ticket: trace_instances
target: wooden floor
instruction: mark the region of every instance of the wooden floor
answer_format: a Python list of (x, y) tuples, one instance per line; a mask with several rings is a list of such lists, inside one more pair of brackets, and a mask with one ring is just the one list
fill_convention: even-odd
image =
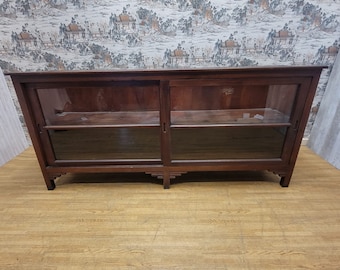
[[(47, 191), (31, 147), (18, 157), (0, 168), (0, 269), (163, 269), (285, 269), (340, 269), (340, 171), (334, 168), (311, 152), (308, 148), (302, 147), (294, 174), (289, 188), (281, 188), (276, 177), (269, 173), (215, 173), (185, 174), (167, 191), (148, 175), (67, 175), (56, 181), (57, 187), (54, 191)], [(207, 179), (216, 181), (207, 183)]]

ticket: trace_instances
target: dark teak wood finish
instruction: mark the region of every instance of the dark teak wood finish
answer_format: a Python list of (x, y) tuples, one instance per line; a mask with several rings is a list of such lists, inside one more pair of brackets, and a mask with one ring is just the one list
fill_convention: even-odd
[(113, 71), (43, 72), (11, 73), (12, 78), (47, 187), (50, 190), (55, 188), (54, 179), (65, 173), (74, 172), (94, 173), (99, 172), (144, 172), (163, 180), (164, 187), (169, 188), (171, 179), (190, 171), (269, 170), (281, 176), (280, 184), (285, 188), (289, 185), (312, 102), (323, 66), (302, 66), (300, 67), (265, 67), (187, 70)]

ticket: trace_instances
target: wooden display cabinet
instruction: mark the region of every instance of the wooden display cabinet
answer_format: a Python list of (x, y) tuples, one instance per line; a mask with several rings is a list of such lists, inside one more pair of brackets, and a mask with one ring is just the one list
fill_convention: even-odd
[(164, 188), (169, 188), (171, 179), (184, 173), (191, 171), (269, 170), (281, 176), (280, 186), (287, 187), (290, 181), (319, 77), (323, 67), (317, 66), (302, 66), (300, 67), (262, 67), (217, 69), (121, 71), (43, 72), (11, 73), (12, 78), (48, 190), (55, 188), (54, 178), (69, 172), (83, 172), (87, 173), (106, 172), (144, 172), (163, 179)]

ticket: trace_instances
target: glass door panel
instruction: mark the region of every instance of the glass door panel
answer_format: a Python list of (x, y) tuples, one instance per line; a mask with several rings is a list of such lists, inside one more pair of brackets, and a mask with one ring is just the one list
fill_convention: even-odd
[(58, 160), (103, 160), (108, 159), (112, 160), (137, 159), (141, 160), (150, 159), (161, 159), (160, 149), (159, 128), (155, 127), (130, 127), (128, 128), (90, 128), (59, 130), (49, 130), (50, 139), (54, 150), (55, 158)]
[(135, 81), (127, 82), (70, 83), (38, 88), (36, 91), (42, 112), (43, 122), (40, 127), (47, 130), (56, 160), (91, 160), (95, 161), (102, 160), (133, 161), (155, 160), (161, 163), (160, 138), (160, 108), (159, 81)]
[(259, 125), (264, 124), (276, 124), (289, 125), (290, 117), (293, 108), (298, 87), (298, 85), (222, 85), (218, 85), (200, 86), (172, 86), (170, 91), (171, 107), (171, 126), (205, 126), (214, 125), (216, 126), (246, 124), (255, 124)]
[(159, 126), (159, 112), (160, 106), (159, 99), (159, 82), (141, 82), (137, 85), (135, 81), (132, 85), (128, 83), (113, 85), (106, 84), (95, 86), (80, 86), (53, 88), (37, 89), (37, 93), (41, 106), (45, 120), (47, 126), (118, 126)]
[(232, 159), (263, 159), (280, 158), (287, 130), (287, 127), (214, 127), (190, 128), (173, 128), (171, 131), (172, 154), (171, 156), (172, 160), (209, 160)]

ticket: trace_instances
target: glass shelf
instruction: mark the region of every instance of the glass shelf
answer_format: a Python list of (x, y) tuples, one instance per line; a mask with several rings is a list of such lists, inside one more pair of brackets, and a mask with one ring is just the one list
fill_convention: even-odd
[(146, 127), (156, 127), (160, 125), (159, 115), (159, 111), (140, 111), (136, 112), (128, 111), (121, 111), (117, 112), (67, 112), (57, 113), (53, 119), (44, 127), (47, 129), (79, 128), (90, 127), (135, 127), (139, 126)]
[[(197, 110), (171, 111), (171, 127), (181, 127), (185, 126), (190, 127), (201, 126), (229, 126), (256, 125), (263, 126), (267, 125), (272, 126), (290, 126), (289, 117), (276, 110), (268, 108), (262, 109), (244, 109), (222, 110)], [(54, 129), (94, 127), (155, 127), (160, 126), (160, 122), (159, 111), (140, 111), (136, 112), (128, 111), (123, 111), (119, 112), (67, 112), (57, 113), (53, 119), (50, 118), (45, 127), (47, 129)]]
[(252, 125), (256, 125), (263, 126), (267, 125), (274, 126), (290, 126), (289, 120), (289, 116), (283, 114), (280, 111), (268, 108), (259, 108), (257, 109), (240, 109), (218, 110), (196, 110), (174, 111), (171, 112), (171, 127), (181, 127), (185, 126), (190, 127), (200, 126), (198, 127), (207, 126), (229, 126)]

